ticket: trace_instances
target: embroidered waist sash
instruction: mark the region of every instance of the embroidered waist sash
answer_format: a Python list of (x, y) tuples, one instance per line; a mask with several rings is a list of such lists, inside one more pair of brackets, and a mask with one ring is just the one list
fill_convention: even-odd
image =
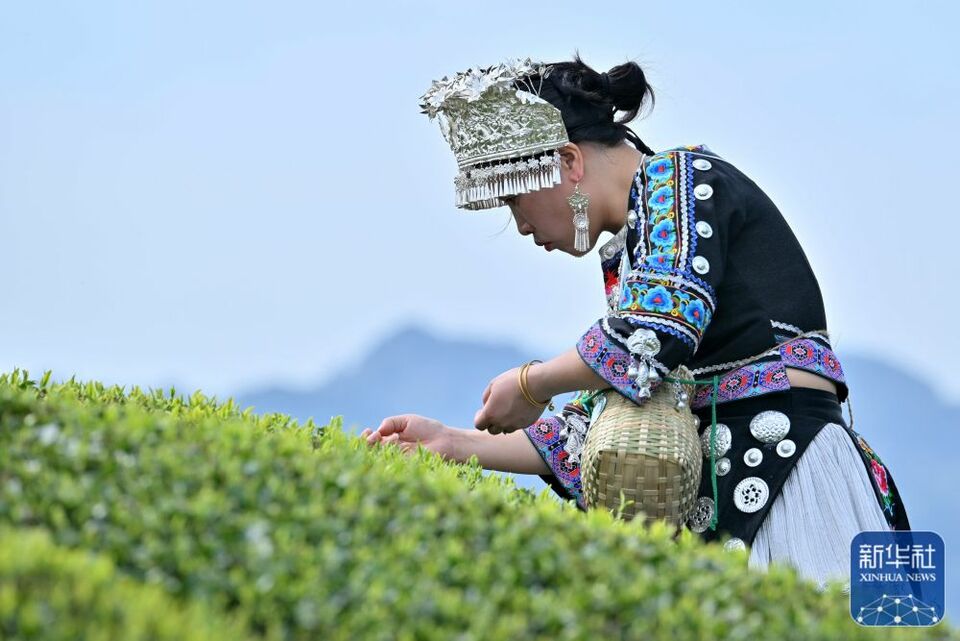
[[(847, 395), (846, 380), (839, 360), (827, 343), (824, 330), (815, 332), (808, 332), (792, 338), (761, 354), (735, 362), (693, 370), (695, 376), (727, 369), (720, 377), (717, 402), (722, 403), (790, 389), (786, 368), (791, 367), (812, 372), (838, 383), (838, 400), (843, 401)], [(690, 406), (696, 410), (710, 405), (711, 385), (699, 385)]]

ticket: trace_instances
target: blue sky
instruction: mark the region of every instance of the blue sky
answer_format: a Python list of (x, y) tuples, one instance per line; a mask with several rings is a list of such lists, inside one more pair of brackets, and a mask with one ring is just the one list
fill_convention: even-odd
[(417, 100), (434, 78), (513, 57), (565, 59), (578, 52), (601, 71), (630, 59), (645, 67), (658, 99), (654, 111), (631, 125), (653, 149), (704, 143), (749, 174), (776, 202), (799, 237), (821, 282), (835, 349), (873, 353), (925, 378), (944, 396), (960, 400), (960, 381), (950, 364), (960, 358), (953, 322), (960, 311), (955, 278), (959, 94), (956, 8), (949, 3), (739, 3), (734, 7), (705, 2), (612, 5), (437, 2), (323, 6), (318, 3), (168, 2), (158, 3), (0, 3), (0, 259), (5, 276), (0, 321), (0, 368), (53, 369), (55, 379), (77, 375), (121, 384), (170, 385), (224, 395), (266, 382), (306, 386), (338, 371), (398, 324), (416, 321), (444, 335), (499, 339), (542, 350), (545, 359), (571, 346), (604, 309), (596, 252), (580, 260), (558, 252), (548, 254), (508, 226), (508, 211), (466, 212), (453, 207), (454, 160), (436, 125), (419, 112)]

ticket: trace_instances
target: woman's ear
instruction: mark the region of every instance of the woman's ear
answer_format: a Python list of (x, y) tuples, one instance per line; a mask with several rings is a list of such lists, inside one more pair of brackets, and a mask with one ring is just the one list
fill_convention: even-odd
[(583, 153), (581, 147), (573, 143), (568, 143), (559, 150), (561, 161), (561, 169), (568, 179), (576, 183), (583, 179)]

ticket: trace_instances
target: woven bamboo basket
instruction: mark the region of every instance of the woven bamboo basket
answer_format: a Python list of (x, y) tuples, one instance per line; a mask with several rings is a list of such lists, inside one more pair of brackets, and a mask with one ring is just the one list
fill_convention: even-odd
[[(650, 398), (637, 405), (613, 389), (599, 393), (595, 399), (595, 410), (583, 444), (580, 467), (584, 496), (588, 509), (602, 507), (612, 510), (620, 509), (622, 490), (627, 503), (620, 514), (626, 521), (640, 516), (644, 522), (652, 518), (665, 520), (678, 526), (684, 523), (694, 506), (701, 478), (702, 452), (697, 419), (686, 402), (682, 408), (677, 407), (677, 394), (682, 388), (692, 400), (694, 386), (664, 381), (654, 390)], [(693, 379), (688, 368), (681, 366), (670, 373), (670, 378)]]

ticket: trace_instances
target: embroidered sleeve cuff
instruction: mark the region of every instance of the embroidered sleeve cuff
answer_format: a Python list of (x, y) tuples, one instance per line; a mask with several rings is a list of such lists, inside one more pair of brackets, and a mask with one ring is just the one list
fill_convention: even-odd
[(563, 436), (563, 423), (559, 415), (539, 419), (523, 430), (551, 471), (551, 475), (538, 475), (545, 482), (564, 500), (574, 500), (579, 509), (585, 510), (581, 481), (579, 463), (573, 460), (565, 448), (566, 440)]
[(660, 383), (661, 375), (669, 372), (654, 356), (659, 350), (659, 342), (654, 331), (643, 328), (636, 330), (629, 338), (619, 341), (611, 336), (616, 333), (605, 317), (593, 324), (577, 343), (577, 351), (586, 364), (590, 367), (614, 389), (627, 398), (637, 404), (642, 403)]

